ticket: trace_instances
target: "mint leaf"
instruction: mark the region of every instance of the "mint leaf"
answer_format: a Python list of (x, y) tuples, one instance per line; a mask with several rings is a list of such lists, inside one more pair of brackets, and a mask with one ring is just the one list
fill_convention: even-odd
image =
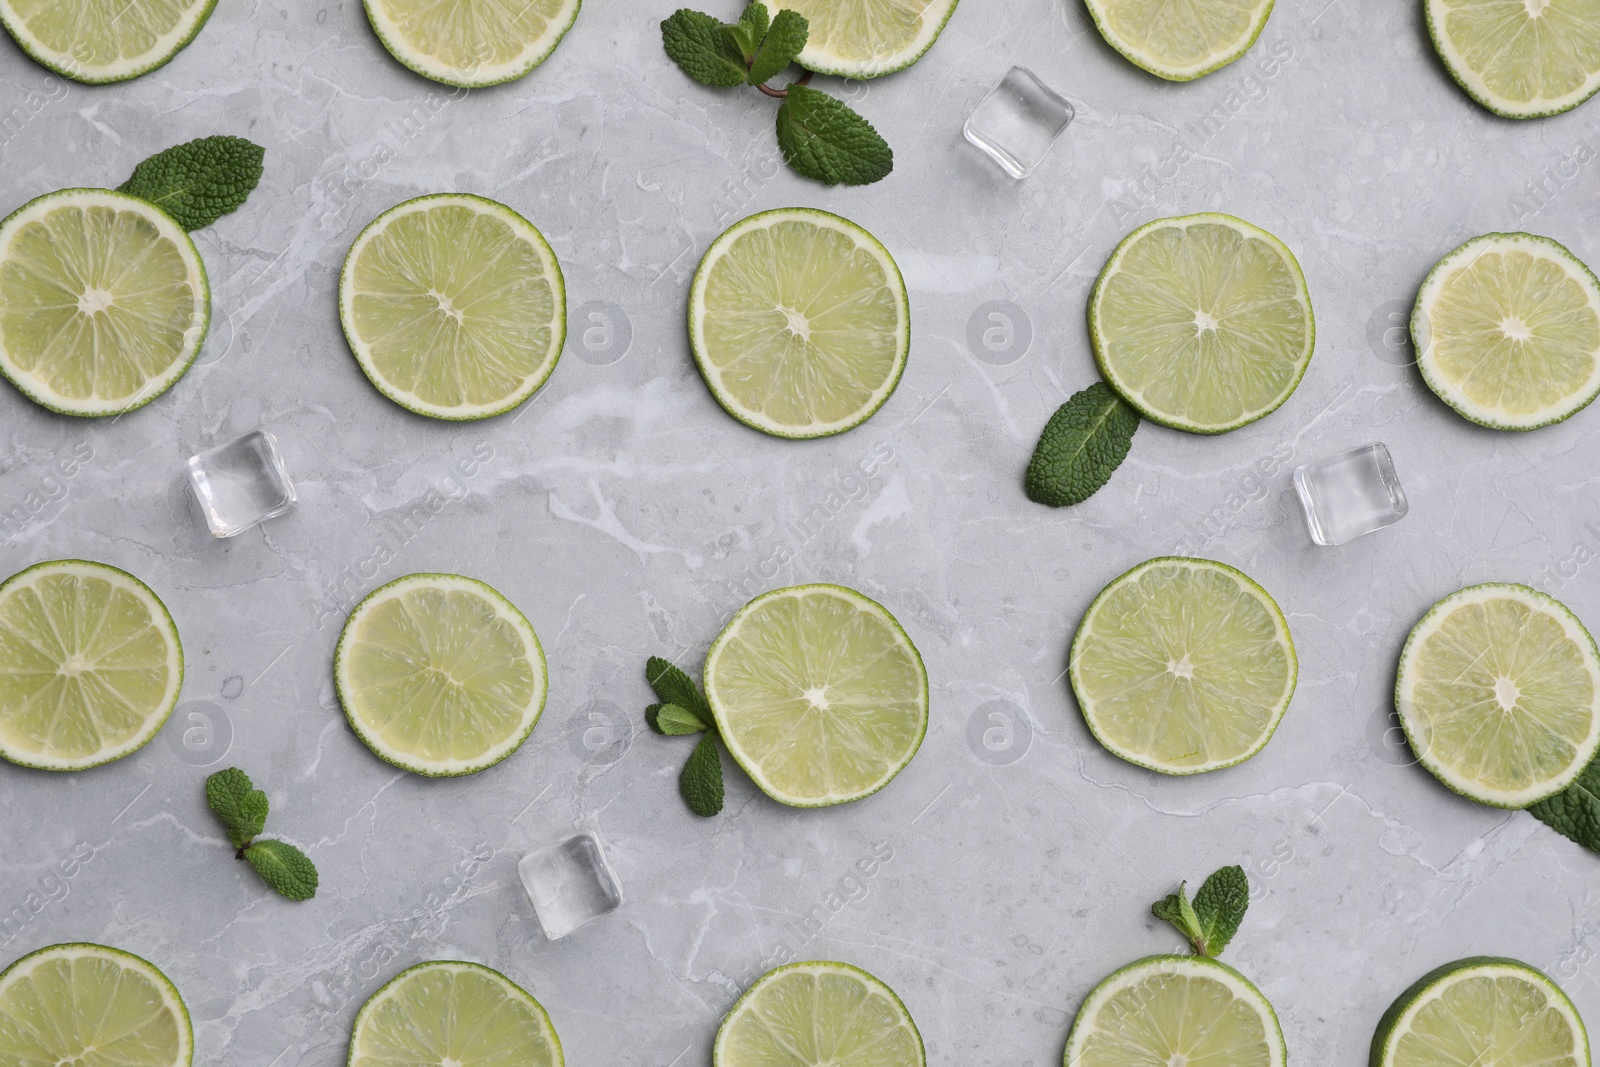
[(1600, 757), (1590, 763), (1573, 783), (1562, 792), (1530, 806), (1530, 813), (1576, 843), (1595, 852), (1600, 852)]
[(313, 897), (318, 885), (318, 873), (312, 861), (296, 847), (283, 841), (269, 839), (254, 843), (245, 851), (245, 857), (269, 886), (289, 900), (302, 901)]
[(238, 768), (229, 768), (210, 775), (204, 783), (208, 805), (220, 820), (232, 844), (237, 848), (243, 848), (262, 831), (268, 812), (268, 799), (264, 793), (255, 789), (248, 775)]
[(1104, 382), (1098, 382), (1075, 394), (1052, 415), (1041, 436), (1025, 475), (1025, 491), (1030, 500), (1054, 507), (1070, 506), (1082, 502), (1102, 487), (1125, 458), (1140, 422), (1140, 415)]
[(716, 733), (708, 732), (694, 748), (680, 775), (680, 792), (692, 811), (702, 817), (712, 817), (722, 810), (724, 799), (724, 785)]
[(264, 148), (247, 140), (230, 136), (211, 136), (175, 146), (142, 161), (117, 191), (144, 199), (163, 209), (188, 231), (199, 230), (241, 206), (260, 181), (263, 171)]
[(657, 729), (662, 733), (669, 736), (682, 736), (705, 731), (709, 726), (697, 717), (694, 713), (676, 704), (665, 704), (660, 706), (657, 716)]
[(763, 40), (767, 34), (770, 24), (767, 8), (761, 2), (753, 2), (746, 7), (737, 24), (729, 28), (742, 53), (744, 61), (748, 65), (754, 58)]
[(681, 8), (661, 23), (664, 47), (667, 53), (687, 75), (708, 86), (729, 87), (746, 84), (748, 71), (735, 30), (709, 15)]
[(785, 70), (804, 48), (808, 38), (809, 28), (808, 20), (798, 12), (783, 8), (774, 18), (751, 63), (748, 79), (751, 84), (760, 85)]
[(1219, 869), (1206, 879), (1194, 897), (1193, 908), (1201, 935), (1200, 954), (1212, 957), (1218, 956), (1235, 935), (1248, 908), (1249, 898), (1248, 880), (1242, 866), (1232, 865)]
[(669, 661), (659, 657), (650, 657), (647, 663), (647, 680), (662, 704), (674, 704), (690, 712), (708, 726), (714, 722), (709, 706), (698, 688), (688, 675)]
[(777, 113), (777, 136), (780, 148), (788, 164), (800, 174), (828, 184), (864, 185), (879, 181), (893, 170), (893, 153), (889, 146), (868, 122), (842, 102), (824, 92), (797, 84), (788, 86), (787, 97)]

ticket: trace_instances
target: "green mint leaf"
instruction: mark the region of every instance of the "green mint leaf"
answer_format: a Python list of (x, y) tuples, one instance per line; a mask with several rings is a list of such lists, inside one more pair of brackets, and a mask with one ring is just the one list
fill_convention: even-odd
[(254, 843), (245, 853), (245, 857), (269, 886), (283, 896), (291, 900), (302, 901), (313, 897), (318, 885), (318, 873), (312, 861), (296, 847), (280, 840), (267, 839)]
[(705, 85), (717, 87), (730, 87), (746, 84), (748, 72), (741, 49), (732, 28), (709, 15), (681, 8), (661, 23), (664, 47), (667, 53), (687, 75)]
[(783, 8), (774, 18), (751, 63), (749, 82), (756, 85), (763, 84), (786, 69), (806, 46), (809, 30), (808, 20), (798, 12)]
[(229, 768), (210, 775), (205, 782), (207, 804), (220, 820), (232, 844), (237, 848), (243, 848), (262, 831), (268, 812), (268, 799), (263, 792), (255, 789), (248, 775), (238, 768)]
[(1186, 892), (1186, 883), (1180, 883), (1178, 890), (1152, 905), (1152, 913), (1157, 917), (1174, 925), (1192, 945), (1196, 953), (1204, 956), (1203, 939), (1200, 922)]
[(787, 97), (777, 113), (777, 140), (787, 163), (801, 175), (829, 184), (863, 185), (877, 182), (893, 170), (893, 153), (889, 146), (868, 122), (842, 102), (824, 92), (797, 84), (788, 86)]
[(1202, 942), (1201, 955), (1215, 957), (1219, 955), (1236, 933), (1248, 908), (1249, 898), (1249, 884), (1244, 870), (1238, 864), (1220, 868), (1206, 879), (1194, 897), (1193, 910), (1197, 918)]
[(1562, 792), (1530, 806), (1528, 810), (1537, 818), (1580, 845), (1593, 851), (1600, 852), (1600, 757), (1591, 762), (1573, 783)]
[(753, 2), (746, 7), (738, 22), (730, 29), (747, 65), (753, 60), (770, 26), (768, 11), (763, 3)]
[(646, 707), (645, 712), (645, 716), (648, 727), (654, 732), (658, 734), (664, 734), (665, 732), (659, 722), (659, 714), (661, 709), (667, 705), (660, 703), (654, 703)]
[(1098, 382), (1075, 394), (1050, 417), (1026, 471), (1025, 490), (1030, 500), (1054, 507), (1076, 505), (1102, 488), (1125, 458), (1140, 422), (1140, 415), (1104, 382)]
[(707, 724), (698, 718), (692, 711), (675, 704), (665, 704), (660, 706), (657, 716), (657, 727), (660, 732), (668, 736), (682, 736), (707, 731)]
[(680, 792), (693, 812), (702, 817), (712, 817), (722, 810), (724, 799), (724, 785), (716, 734), (708, 732), (694, 748), (680, 775)]
[(708, 727), (714, 722), (709, 706), (698, 688), (685, 672), (661, 657), (651, 657), (647, 662), (647, 680), (662, 704), (674, 704), (690, 712)]
[(117, 191), (144, 199), (162, 208), (189, 232), (205, 227), (241, 206), (262, 178), (264, 149), (248, 140), (230, 136), (212, 136), (177, 145), (142, 161)]

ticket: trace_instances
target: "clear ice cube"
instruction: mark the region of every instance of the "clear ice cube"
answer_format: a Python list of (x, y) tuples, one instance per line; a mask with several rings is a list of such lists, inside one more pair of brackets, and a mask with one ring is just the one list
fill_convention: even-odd
[(272, 434), (258, 430), (233, 441), (202, 452), (190, 458), (186, 464), (192, 490), (214, 538), (234, 537), (265, 520), (288, 512), (296, 504), (296, 493), (279, 454)]
[(621, 886), (605, 858), (602, 842), (593, 833), (580, 833), (558, 843), (526, 854), (518, 864), (518, 873), (548, 940), (560, 939), (590, 920), (618, 908), (622, 902)]
[(1406, 515), (1408, 504), (1388, 450), (1383, 443), (1374, 443), (1295, 469), (1293, 482), (1305, 515), (1311, 539), (1319, 545), (1336, 546), (1393, 524)]
[(994, 89), (983, 98), (966, 121), (963, 131), (967, 140), (990, 156), (1013, 178), (1022, 179), (1034, 171), (1059, 135), (1073, 119), (1075, 112), (1070, 103), (1039, 80), (1030, 70), (1014, 65)]

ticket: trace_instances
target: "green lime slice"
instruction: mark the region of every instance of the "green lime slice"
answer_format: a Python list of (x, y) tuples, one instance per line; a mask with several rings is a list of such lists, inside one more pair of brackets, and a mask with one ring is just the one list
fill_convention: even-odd
[(1462, 589), (1436, 604), (1413, 629), (1401, 653), (1395, 699), (1402, 725), (1418, 760), (1451, 789), (1478, 802), (1504, 808), (1523, 808), (1564, 790), (1584, 769), (1600, 747), (1600, 654), (1584, 625), (1561, 602), (1523, 585), (1488, 583)]
[(1498, 430), (1529, 430), (1561, 421), (1588, 405), (1600, 391), (1600, 280), (1581, 262), (1556, 241), (1528, 234), (1489, 233), (1467, 242), (1442, 259), (1423, 282), (1410, 323), (1420, 371), (1431, 390), (1467, 419)]
[(459, 87), (482, 87), (522, 78), (548, 58), (577, 19), (582, 0), (449, 0), (363, 0), (369, 21), (384, 47), (403, 65), (432, 80)]
[(863, 423), (889, 398), (904, 371), (910, 343), (909, 304), (904, 281), (888, 251), (864, 229), (841, 217), (819, 210), (791, 208), (763, 212), (740, 221), (719, 236), (705, 255), (693, 280), (689, 313), (691, 345), (701, 373), (718, 402), (740, 422), (778, 437), (811, 438), (843, 432)]
[(215, 0), (0, 0), (0, 22), (30, 57), (63, 77), (90, 84), (117, 82), (137, 77), (165, 64), (194, 39), (213, 11)]
[(130, 953), (97, 944), (72, 943), (49, 946), (22, 957), (0, 974), (0, 1063), (10, 1067), (34, 1067), (38, 1065), (82, 1065), (86, 1067), (188, 1067), (192, 1060), (193, 1040), (189, 1015), (176, 988), (157, 967)]
[(102, 417), (138, 409), (166, 391), (186, 372), (202, 346), (210, 318), (209, 287), (201, 258), (187, 234), (169, 215), (144, 200), (108, 190), (71, 189), (40, 196), (0, 222), (0, 372), (31, 400), (62, 414)]
[(449, 574), (412, 574), (371, 592), (348, 617), (336, 650), (335, 677), (339, 698), (354, 732), (381, 758), (410, 772), (433, 777), (478, 773), (508, 757), (530, 735), (542, 712), (547, 690), (546, 662), (535, 631), (520, 611), (491, 587), (473, 579)]
[(1499, 1067), (1590, 1067), (1590, 1053), (1586, 1031), (1572, 1002), (1546, 975), (1527, 965), (1510, 959), (1477, 956), (1444, 965), (1427, 974), (1401, 994), (1380, 1020), (1371, 1046), (1370, 1067), (1467, 1067), (1472, 1064)]
[(881, 789), (912, 760), (927, 730), (929, 701), (927, 676), (920, 656), (903, 629), (885, 608), (859, 593), (841, 586), (817, 584), (779, 589), (756, 598), (738, 612), (711, 646), (703, 673), (706, 694), (722, 738), (734, 758), (764, 792), (782, 803), (805, 808), (856, 801)]
[(1274, 1011), (1260, 990), (1231, 967), (1211, 958), (1188, 956), (1155, 956), (1142, 959), (1111, 974), (1089, 994), (1076, 1016), (1068, 1038), (1064, 1058), (1065, 1067), (1129, 1067), (1133, 1065), (1216, 1065), (1220, 1067), (1284, 1067), (1287, 1059), (1286, 1045)]
[(771, 6), (794, 10), (808, 18), (809, 30), (806, 45), (796, 60), (800, 66), (816, 72), (850, 78), (867, 79), (903, 70), (917, 61), (934, 44), (960, 0), (783, 0)]
[(886, 984), (863, 970), (844, 963), (820, 961), (789, 964), (764, 974), (733, 1006), (719, 1028), (713, 1051), (713, 1067), (923, 1067), (926, 1058), (920, 1035), (903, 1003)]
[(1085, 0), (1098, 29), (1108, 43), (1138, 67), (1167, 80), (1188, 82), (1236, 61), (1256, 42), (1273, 8), (1273, 0), (1187, 0), (1178, 4), (1168, 0)]
[(391, 400), (419, 414), (450, 420), (481, 419), (506, 412), (529, 398), (553, 373), (566, 337), (566, 298), (563, 278), (555, 255), (538, 231), (517, 213), (497, 202), (465, 194), (439, 194), (406, 201), (381, 215), (362, 231), (347, 255), (340, 279), (340, 317), (349, 346), (368, 379)]
[(1106, 380), (1146, 417), (1167, 427), (1213, 435), (1239, 428), (1276, 410), (1294, 392), (1311, 358), (1315, 337), (1313, 314), (1303, 275), (1293, 255), (1276, 237), (1249, 223), (1225, 214), (1207, 213), (1157, 220), (1139, 228), (1121, 242), (1101, 272), (1090, 299), (1089, 322), (1096, 359)]
[(0, 757), (17, 764), (57, 771), (81, 770), (122, 758), (147, 743), (162, 727), (177, 702), (183, 678), (183, 655), (176, 626), (160, 599), (138, 579), (116, 568), (77, 559), (38, 563), (0, 584)]
[(1433, 46), (1456, 82), (1477, 102), (1502, 117), (1529, 118), (1558, 114), (1578, 106), (1600, 90), (1600, 13), (1593, 0), (1426, 0), (1426, 17)]
[(564, 1062), (562, 1047), (548, 1015), (536, 999), (499, 972), (477, 964), (449, 961), (421, 963), (401, 972), (371, 996), (356, 1015), (351, 1036), (347, 1067), (418, 1067), (423, 1064), (453, 1067), (560, 1067)]
[(1091, 604), (1075, 636), (1070, 653), (1070, 681), (1091, 732), (1112, 753), (1135, 764), (1168, 774), (1192, 774), (1228, 767), (1247, 760), (1265, 747), (1289, 706), (1297, 679), (1297, 660), (1287, 621), (1266, 591), (1242, 572), (1215, 561), (1163, 556), (1140, 564), (1107, 585)]

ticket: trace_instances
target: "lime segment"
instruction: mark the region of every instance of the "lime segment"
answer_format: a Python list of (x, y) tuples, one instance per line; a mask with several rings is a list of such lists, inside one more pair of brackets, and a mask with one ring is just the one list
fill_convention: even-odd
[(906, 1007), (886, 984), (861, 969), (838, 962), (803, 962), (778, 968), (761, 977), (739, 1000), (725, 1018), (717, 1034), (713, 1052), (713, 1067), (921, 1067), (926, 1058), (922, 1041)]
[(1518, 118), (1549, 116), (1574, 108), (1600, 90), (1600, 10), (1593, 0), (1426, 0), (1427, 21), (1433, 45), (1454, 79), (1480, 104), (1503, 117)]
[(387, 50), (404, 65), (423, 76), (450, 85), (466, 87), (488, 86), (523, 77), (549, 57), (576, 20), (582, 0), (452, 0), (448, 4), (432, 0), (364, 0), (368, 20)]
[(1136, 65), (1162, 78), (1177, 81), (1192, 80), (1227, 65), (1242, 56), (1258, 38), (1273, 8), (1272, 0), (1086, 0), (1092, 16), (1105, 41)]
[(933, 44), (956, 8), (958, 0), (780, 0), (771, 7), (795, 10), (806, 17), (810, 25), (806, 45), (797, 62), (808, 70), (850, 78), (870, 78), (903, 70), (918, 60)]
[(347, 1067), (413, 1067), (442, 1064), (452, 1067), (560, 1067), (565, 1062), (560, 1042), (545, 1010), (530, 994), (496, 971), (473, 963), (442, 961), (419, 964), (398, 974), (363, 1005), (353, 1024)]
[(107, 83), (131, 79), (166, 63), (198, 34), (213, 10), (216, 0), (0, 0), (0, 21), (32, 58), (60, 75), (86, 83)]

